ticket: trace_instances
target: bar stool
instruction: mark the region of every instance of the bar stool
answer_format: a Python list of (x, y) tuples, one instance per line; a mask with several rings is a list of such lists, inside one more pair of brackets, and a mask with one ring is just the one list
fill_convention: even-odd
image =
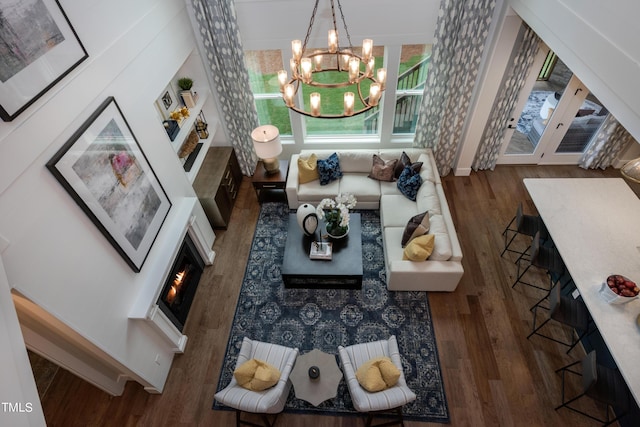
[[(568, 296), (561, 295), (561, 285), (557, 282), (551, 290), (549, 294), (549, 318), (536, 327), (538, 309), (547, 309), (539, 305), (534, 306), (533, 311), (533, 319), (532, 332), (526, 337), (528, 339), (535, 334), (553, 341), (569, 347), (567, 354), (589, 333), (589, 328), (591, 321), (586, 305), (580, 300), (576, 300)], [(572, 336), (575, 336), (573, 329), (579, 331), (578, 337), (568, 342), (557, 339), (539, 332), (550, 320), (554, 320), (572, 328)]]
[[(549, 235), (540, 216), (528, 215), (523, 214), (523, 210), (522, 203), (519, 203), (516, 214), (512, 219), (504, 230), (502, 234), (504, 238), (504, 248), (501, 253), (501, 257), (507, 252), (517, 253), (519, 255), (516, 261), (517, 262), (524, 256), (525, 256), (530, 247), (530, 245), (523, 251), (511, 249), (511, 246), (515, 239), (519, 235), (524, 235), (533, 238), (536, 232), (541, 232), (541, 236), (543, 240), (548, 239)], [(511, 232), (511, 238), (508, 237)]]
[[(595, 351), (591, 351), (582, 360), (574, 362), (557, 370), (556, 373), (562, 372), (562, 403), (554, 409), (557, 410), (564, 407), (599, 422), (604, 426), (609, 425), (625, 416), (629, 408), (629, 391), (623, 378), (618, 369), (613, 369), (597, 363)], [(606, 416), (604, 420), (569, 405), (585, 395), (606, 405)], [(568, 372), (582, 377), (582, 393), (568, 400), (565, 400), (565, 373)], [(623, 413), (610, 420), (610, 410), (615, 408), (619, 409)], [(579, 363), (581, 364), (581, 372), (570, 369)]]
[[(555, 283), (559, 281), (568, 274), (564, 263), (556, 248), (541, 246), (540, 232), (539, 231), (534, 234), (532, 242), (529, 249), (529, 254), (528, 258), (520, 257), (517, 261), (517, 276), (512, 286), (513, 289), (519, 283), (538, 289), (546, 291), (547, 295), (535, 304), (537, 305), (543, 300), (547, 298), (548, 293)], [(549, 277), (549, 286), (544, 286), (524, 281), (523, 278), (532, 266), (545, 270)], [(526, 262), (526, 267), (522, 269), (522, 262)]]

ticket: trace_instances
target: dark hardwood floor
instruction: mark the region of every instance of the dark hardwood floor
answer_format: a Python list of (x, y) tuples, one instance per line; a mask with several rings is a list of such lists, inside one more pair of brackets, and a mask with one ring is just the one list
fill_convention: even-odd
[[(473, 173), (468, 177), (446, 176), (443, 182), (463, 249), (465, 274), (455, 293), (431, 293), (429, 297), (452, 426), (589, 426), (597, 424), (565, 409), (553, 410), (560, 400), (560, 379), (554, 370), (582, 356), (584, 350), (577, 348), (568, 357), (564, 347), (540, 337), (526, 338), (531, 326), (530, 307), (541, 293), (521, 286), (511, 287), (517, 269), (512, 260), (499, 257), (503, 244), (501, 232), (515, 213), (517, 203), (523, 201), (526, 214), (536, 211), (522, 183), (524, 177), (618, 177), (617, 170), (589, 171), (573, 166), (498, 166), (496, 170)], [(231, 323), (259, 210), (259, 206), (249, 180), (245, 177), (228, 230), (216, 230), (217, 237), (214, 248), (217, 255), (213, 266), (206, 269), (185, 329), (189, 339), (185, 354), (176, 357), (164, 391), (161, 395), (150, 395), (137, 383), (128, 383), (122, 396), (112, 397), (60, 368), (43, 399), (44, 412), (49, 426), (234, 426), (234, 413), (227, 411), (213, 411), (211, 407)], [(313, 426), (318, 427), (364, 425), (359, 418), (282, 414), (277, 425), (285, 427)], [(439, 425), (407, 421), (407, 427)], [(565, 331), (558, 327), (553, 333), (560, 337)], [(547, 280), (541, 274), (537, 280)]]

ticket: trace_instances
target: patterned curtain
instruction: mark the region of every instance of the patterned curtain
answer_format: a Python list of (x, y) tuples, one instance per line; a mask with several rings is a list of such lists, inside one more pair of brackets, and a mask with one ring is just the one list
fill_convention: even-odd
[(416, 128), (414, 147), (429, 147), (433, 149), (440, 176), (445, 176), (450, 172), (457, 154), (461, 133), (466, 119), (470, 101), (479, 72), (478, 71), (497, 0), (442, 0), (434, 40), (431, 65), (424, 92), (420, 115)]
[(585, 152), (579, 162), (579, 166), (586, 169), (605, 168), (613, 164), (621, 150), (632, 140), (632, 136), (628, 132), (614, 117), (612, 114), (609, 114), (600, 128), (591, 140)]
[(525, 32), (507, 79), (503, 83), (494, 106), (489, 120), (472, 166), (473, 170), (494, 169), (499, 155), (505, 131), (505, 125), (508, 121), (518, 100), (518, 96), (526, 80), (533, 62), (539, 50), (540, 44), (540, 38), (528, 27)]
[(250, 135), (252, 130), (259, 124), (253, 96), (249, 83), (249, 78), (243, 57), (243, 50), (233, 0), (191, 0), (192, 6), (197, 27), (195, 33), (199, 35), (206, 54), (206, 60), (208, 64), (208, 71), (214, 84), (215, 95), (222, 110), (226, 127), (243, 173), (249, 176), (253, 174), (258, 159), (255, 153)]

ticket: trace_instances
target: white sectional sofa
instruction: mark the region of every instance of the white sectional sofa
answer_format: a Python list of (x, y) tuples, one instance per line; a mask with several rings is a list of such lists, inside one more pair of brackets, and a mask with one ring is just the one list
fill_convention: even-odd
[[(294, 154), (291, 159), (286, 187), (289, 207), (294, 210), (306, 202), (315, 206), (324, 198), (332, 198), (339, 194), (350, 193), (357, 197), (357, 209), (380, 209), (388, 289), (398, 291), (454, 291), (463, 275), (462, 252), (431, 149), (396, 149), (302, 150), (300, 154)], [(420, 174), (422, 181), (415, 201), (410, 200), (398, 190), (396, 182), (378, 181), (368, 177), (372, 167), (373, 155), (377, 154), (384, 160), (399, 159), (404, 151), (412, 162), (423, 162)], [(401, 242), (405, 226), (412, 217), (427, 210), (430, 222), (429, 234), (435, 235), (435, 245), (431, 256), (425, 261), (416, 262), (403, 259), (403, 249)], [(305, 159), (314, 153), (320, 159), (325, 159), (335, 152), (338, 154), (343, 177), (326, 185), (320, 185), (319, 179), (299, 185), (298, 157)]]

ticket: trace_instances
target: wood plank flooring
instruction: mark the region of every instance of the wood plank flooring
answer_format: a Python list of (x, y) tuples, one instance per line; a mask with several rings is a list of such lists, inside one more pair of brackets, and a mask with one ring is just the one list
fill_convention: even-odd
[[(496, 170), (473, 173), (468, 177), (446, 176), (443, 182), (463, 250), (465, 274), (455, 293), (432, 293), (429, 297), (452, 426), (589, 426), (597, 424), (565, 409), (553, 410), (560, 400), (560, 380), (554, 370), (580, 357), (584, 353), (580, 347), (567, 356), (562, 346), (540, 337), (526, 338), (531, 326), (530, 307), (541, 293), (521, 286), (511, 287), (516, 271), (513, 259), (501, 258), (502, 240), (501, 232), (514, 214), (518, 202), (523, 201), (525, 213), (535, 213), (535, 209), (522, 183), (524, 177), (619, 177), (617, 170), (589, 171), (573, 166), (498, 166)], [(48, 426), (235, 426), (234, 412), (215, 411), (211, 408), (241, 282), (260, 207), (248, 178), (244, 178), (228, 231), (216, 230), (217, 237), (214, 248), (217, 255), (214, 265), (206, 269), (185, 329), (189, 339), (185, 354), (176, 357), (163, 394), (150, 395), (134, 382), (127, 383), (123, 396), (112, 397), (60, 368), (42, 401)], [(361, 418), (282, 414), (277, 423), (283, 427), (331, 427), (363, 426)], [(404, 425), (411, 427), (441, 425), (408, 421)], [(552, 333), (562, 336), (564, 330), (559, 328)]]

